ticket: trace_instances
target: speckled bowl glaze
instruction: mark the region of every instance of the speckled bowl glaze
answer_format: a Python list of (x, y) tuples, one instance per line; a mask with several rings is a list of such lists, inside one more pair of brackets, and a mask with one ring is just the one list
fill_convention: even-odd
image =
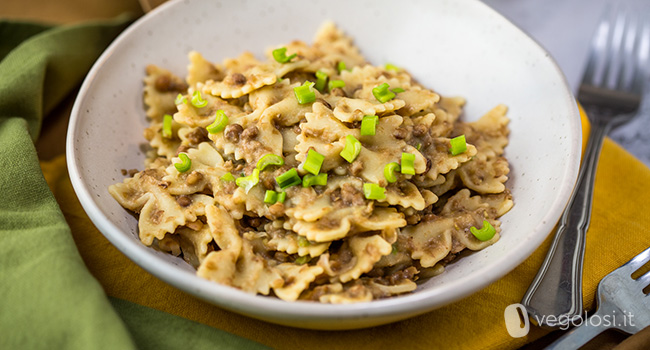
[[(427, 312), (470, 295), (502, 277), (526, 259), (543, 241), (552, 230), (568, 200), (576, 179), (580, 160), (581, 128), (577, 107), (563, 76), (549, 54), (512, 24), (481, 2), (472, 0), (382, 1), (214, 1), (186, 0), (167, 3), (140, 19), (119, 36), (98, 60), (85, 80), (73, 109), (67, 138), (67, 157), (70, 176), (75, 190), (86, 212), (102, 233), (123, 253), (147, 271), (177, 288), (223, 308), (274, 323), (314, 329), (349, 329), (384, 324)], [(142, 168), (144, 157), (141, 148), (146, 121), (142, 101), (142, 80), (147, 64), (154, 63), (185, 77), (188, 51), (197, 49), (208, 59), (219, 62), (247, 50), (259, 56), (268, 47), (297, 39), (309, 42), (323, 20), (332, 20), (353, 38), (369, 61), (378, 65), (391, 62), (408, 69), (419, 82), (445, 95), (458, 95), (468, 98), (464, 120), (474, 120), (500, 102), (509, 106), (511, 137), (505, 154), (511, 163), (508, 185), (514, 197), (515, 207), (503, 217), (501, 240), (484, 250), (470, 254), (449, 265), (446, 272), (421, 284), (414, 293), (394, 298), (350, 305), (332, 305), (303, 302), (291, 304), (272, 297), (257, 296), (200, 279), (183, 260), (145, 246), (138, 240), (136, 219), (109, 195), (107, 187), (123, 179), (119, 169)]]

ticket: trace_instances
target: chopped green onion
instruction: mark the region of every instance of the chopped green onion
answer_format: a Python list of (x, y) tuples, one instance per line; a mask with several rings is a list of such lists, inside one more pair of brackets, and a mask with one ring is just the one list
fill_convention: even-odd
[(401, 69), (400, 68), (390, 63), (386, 63), (385, 65), (385, 69), (397, 72)]
[(418, 143), (416, 146), (416, 148), (419, 152), (420, 151), (422, 147), (422, 143)]
[(370, 136), (375, 135), (376, 131), (376, 125), (378, 121), (378, 116), (374, 115), (373, 116), (367, 115), (365, 115), (362, 120), (360, 130), (360, 135), (365, 136)]
[(340, 153), (340, 156), (350, 163), (351, 163), (356, 159), (359, 154), (361, 150), (361, 143), (352, 135), (346, 135), (346, 142), (344, 148)]
[(337, 64), (337, 69), (339, 73), (339, 75), (342, 71), (347, 70), (347, 68), (345, 62), (341, 61)]
[(404, 174), (411, 175), (415, 175), (414, 163), (415, 159), (415, 154), (409, 153), (402, 153), (401, 162), (401, 173)]
[(183, 95), (179, 93), (176, 98), (175, 100), (175, 104), (178, 105), (186, 102), (187, 100)]
[(315, 86), (316, 89), (322, 92), (323, 92), (328, 78), (328, 76), (326, 73), (319, 70), (315, 74), (315, 75), (317, 79)]
[(480, 230), (473, 226), (471, 228), (470, 226), (470, 231), (475, 237), (481, 241), (487, 241), (493, 238), (496, 233), (496, 231), (494, 227), (486, 220), (484, 220), (483, 222), (483, 226)]
[(286, 56), (287, 47), (282, 47), (272, 51), (272, 54), (275, 60), (279, 63), (286, 63), (290, 62), (293, 58), (297, 56), (297, 54), (295, 53), (289, 56)]
[(372, 92), (374, 96), (379, 102), (384, 103), (394, 98), (395, 98), (395, 93), (389, 90), (389, 85), (388, 83), (384, 83), (372, 89)]
[(302, 182), (302, 186), (306, 188), (307, 187), (315, 186), (316, 185), (323, 186), (327, 185), (327, 173), (323, 173), (316, 175), (308, 174), (303, 177)]
[(320, 171), (320, 169), (323, 163), (325, 156), (317, 152), (312, 149), (309, 149), (305, 162), (303, 164), (303, 169), (313, 174), (313, 175), (317, 175)]
[(328, 88), (330, 91), (335, 88), (341, 88), (345, 87), (345, 82), (342, 80), (330, 80), (328, 84)]
[(302, 86), (294, 87), (294, 93), (300, 105), (301, 104), (305, 104), (310, 103), (315, 101), (316, 97), (312, 87), (315, 83), (307, 81), (305, 81)]
[(311, 259), (309, 255), (304, 255), (306, 256), (302, 256), (295, 259), (294, 262), (295, 264), (302, 265), (310, 261)]
[(223, 110), (220, 109), (216, 111), (215, 118), (214, 122), (206, 127), (207, 131), (212, 134), (215, 134), (220, 132), (223, 131), (228, 124), (229, 120), (227, 116)]
[(174, 163), (175, 168), (181, 173), (186, 172), (191, 169), (191, 160), (187, 154), (185, 153), (179, 153), (178, 158), (182, 161), (180, 162)]
[(385, 198), (385, 188), (373, 183), (364, 183), (363, 188), (363, 192), (366, 199), (375, 200), (380, 200)]
[(301, 247), (306, 247), (311, 245), (311, 243), (305, 237), (301, 236), (299, 236), (298, 239), (298, 246)]
[(398, 250), (397, 242), (396, 242), (392, 244), (392, 249), (391, 254), (395, 254), (399, 251)]
[(221, 176), (221, 180), (226, 181), (234, 181), (236, 180), (232, 173), (228, 172)]
[(259, 181), (259, 171), (258, 169), (254, 169), (252, 174), (248, 176), (246, 176), (240, 177), (236, 179), (236, 185), (244, 189), (247, 194), (253, 186), (254, 187)]
[(281, 203), (285, 203), (284, 202), (286, 198), (286, 192), (279, 192), (277, 196), (277, 202)]
[(398, 93), (400, 93), (406, 91), (402, 88), (399, 87), (391, 89), (391, 91), (397, 94)]
[(450, 151), (453, 156), (455, 156), (464, 152), (467, 150), (467, 146), (466, 142), (465, 135), (461, 135), (459, 136), (454, 138), (450, 140)]
[(276, 83), (281, 83), (284, 79), (280, 77), (277, 77), (276, 79)]
[(396, 162), (393, 162), (386, 164), (384, 168), (384, 175), (386, 179), (389, 183), (393, 183), (397, 181), (397, 178), (395, 174), (398, 171), (400, 171), (400, 165)]
[(170, 114), (165, 114), (163, 120), (162, 132), (162, 136), (166, 138), (171, 138), (172, 136), (172, 122), (173, 118)]
[(274, 191), (272, 190), (268, 190), (265, 192), (264, 203), (268, 204), (272, 204), (276, 203), (278, 194)]
[(301, 184), (302, 181), (299, 176), (296, 169), (292, 168), (279, 176), (275, 178), (278, 184), (281, 189), (285, 189), (292, 186), (296, 185)]
[(201, 108), (207, 106), (208, 103), (207, 100), (202, 99), (201, 92), (199, 91), (195, 91), (192, 96), (191, 103), (194, 107), (199, 108)]
[(275, 165), (280, 166), (284, 165), (284, 159), (280, 156), (273, 154), (266, 154), (258, 160), (256, 167), (258, 170), (262, 171), (268, 166)]

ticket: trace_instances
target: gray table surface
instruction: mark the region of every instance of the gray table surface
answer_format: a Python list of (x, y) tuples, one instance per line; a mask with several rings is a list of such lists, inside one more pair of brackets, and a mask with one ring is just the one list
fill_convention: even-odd
[[(502, 14), (540, 43), (553, 57), (563, 71), (573, 91), (577, 91), (588, 55), (591, 39), (604, 12), (626, 7), (635, 9), (637, 13), (644, 13), (645, 19), (650, 19), (650, 0), (484, 0), (482, 1)], [(610, 137), (650, 167), (650, 80), (646, 80), (645, 99), (638, 116), (631, 122), (612, 131)]]

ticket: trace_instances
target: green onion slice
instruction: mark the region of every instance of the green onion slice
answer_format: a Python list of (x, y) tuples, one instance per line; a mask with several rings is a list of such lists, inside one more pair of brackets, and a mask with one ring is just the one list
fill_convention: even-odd
[(401, 69), (399, 67), (395, 66), (396, 65), (390, 63), (386, 63), (385, 65), (385, 69), (388, 70), (397, 72)]
[(404, 174), (411, 175), (415, 175), (414, 163), (415, 159), (415, 154), (409, 153), (402, 153), (401, 162), (401, 173)]
[(297, 54), (295, 53), (289, 56), (286, 56), (287, 47), (282, 47), (272, 51), (272, 54), (275, 60), (279, 63), (287, 63), (297, 56)]
[(397, 94), (398, 93), (400, 93), (406, 91), (402, 88), (399, 87), (391, 89), (391, 91)]
[(340, 156), (350, 163), (351, 163), (356, 159), (359, 154), (361, 150), (361, 143), (352, 135), (346, 135), (346, 142), (344, 148), (340, 153)]
[(299, 236), (298, 239), (298, 246), (301, 247), (307, 247), (311, 245), (311, 243), (305, 237), (301, 236)]
[(302, 85), (294, 88), (294, 93), (299, 104), (305, 104), (313, 102), (316, 100), (315, 94), (311, 87), (316, 83), (305, 81)]
[(400, 170), (400, 165), (396, 162), (392, 162), (387, 164), (386, 164), (384, 168), (384, 175), (386, 179), (389, 183), (393, 183), (397, 181), (397, 178), (395, 173)]
[(266, 190), (263, 202), (267, 204), (272, 204), (276, 203), (278, 194), (275, 191), (271, 190)]
[(372, 89), (372, 92), (374, 96), (379, 102), (384, 103), (394, 98), (395, 98), (395, 93), (389, 90), (389, 85), (388, 83), (384, 83)]
[(254, 187), (259, 181), (259, 170), (254, 168), (253, 173), (252, 173), (248, 176), (246, 176), (240, 177), (236, 179), (236, 185), (244, 189), (244, 190), (247, 194), (253, 186)]
[(453, 156), (455, 156), (464, 152), (467, 150), (467, 146), (466, 142), (465, 135), (461, 135), (459, 136), (454, 138), (450, 140), (450, 151)]
[(385, 188), (373, 183), (364, 183), (363, 188), (363, 192), (366, 199), (375, 200), (380, 200), (385, 198)]
[(296, 185), (301, 184), (302, 181), (299, 176), (296, 169), (292, 168), (279, 176), (275, 178), (278, 184), (281, 189), (285, 189), (292, 186)]
[(316, 175), (320, 172), (321, 167), (325, 158), (325, 156), (317, 152), (312, 149), (309, 149), (305, 162), (303, 164), (303, 169), (311, 173), (311, 174)]
[(207, 100), (202, 99), (201, 92), (199, 91), (195, 91), (192, 96), (191, 103), (194, 107), (199, 108), (201, 108), (207, 106), (208, 103)]
[(496, 233), (496, 231), (494, 227), (486, 220), (484, 220), (483, 222), (483, 226), (480, 230), (473, 226), (471, 228), (470, 226), (470, 231), (475, 237), (481, 241), (487, 241), (493, 238)]
[(223, 110), (220, 109), (216, 111), (215, 118), (214, 122), (206, 127), (207, 131), (212, 134), (215, 134), (220, 132), (223, 131), (228, 124), (229, 120), (227, 116)]
[(232, 173), (228, 172), (221, 176), (221, 180), (226, 181), (234, 181), (236, 180)]
[(187, 154), (185, 153), (179, 153), (178, 158), (182, 161), (180, 162), (174, 163), (175, 168), (181, 173), (186, 172), (191, 169), (191, 160)]
[(376, 125), (378, 121), (378, 116), (374, 115), (373, 116), (367, 115), (365, 115), (362, 120), (360, 130), (360, 135), (365, 136), (370, 136), (375, 135), (376, 131)]
[(175, 104), (178, 105), (186, 102), (187, 100), (183, 95), (179, 93), (176, 98), (175, 100)]
[(345, 87), (345, 82), (342, 80), (330, 80), (328, 84), (328, 88), (330, 91), (335, 88), (341, 88)]
[(294, 262), (295, 264), (302, 265), (310, 261), (311, 259), (309, 255), (304, 255), (306, 256), (301, 256), (295, 259)]
[(320, 91), (323, 92), (326, 84), (327, 82), (328, 76), (325, 72), (318, 70), (315, 74), (317, 80), (315, 84), (315, 88)]
[(418, 143), (416, 146), (416, 148), (419, 152), (422, 148), (422, 143)]
[(268, 166), (275, 165), (280, 166), (284, 165), (284, 159), (280, 156), (273, 154), (266, 154), (258, 160), (256, 167), (258, 170), (262, 171)]
[(327, 185), (327, 173), (323, 173), (316, 175), (308, 174), (303, 177), (302, 182), (302, 186), (306, 188), (307, 187), (315, 186), (316, 185), (323, 186)]
[(171, 138), (172, 136), (172, 124), (173, 118), (170, 114), (165, 114), (163, 118), (162, 135), (163, 137), (167, 138)]
[(286, 192), (279, 192), (277, 196), (277, 202), (282, 203), (286, 200)]
[(341, 61), (337, 63), (337, 69), (339, 73), (339, 75), (342, 71), (347, 70), (347, 68), (345, 62)]

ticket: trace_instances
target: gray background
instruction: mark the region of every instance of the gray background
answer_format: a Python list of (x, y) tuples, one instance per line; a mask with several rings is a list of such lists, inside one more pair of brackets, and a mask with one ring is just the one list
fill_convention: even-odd
[[(646, 20), (650, 22), (650, 0), (482, 0), (488, 5), (496, 10), (509, 19), (532, 37), (546, 49), (552, 55), (563, 71), (574, 93), (577, 91), (588, 55), (591, 39), (605, 11), (610, 12), (625, 8), (634, 9), (636, 13), (643, 13)], [(611, 132), (609, 136), (650, 167), (650, 81), (646, 78), (645, 99), (638, 116), (631, 122)]]

